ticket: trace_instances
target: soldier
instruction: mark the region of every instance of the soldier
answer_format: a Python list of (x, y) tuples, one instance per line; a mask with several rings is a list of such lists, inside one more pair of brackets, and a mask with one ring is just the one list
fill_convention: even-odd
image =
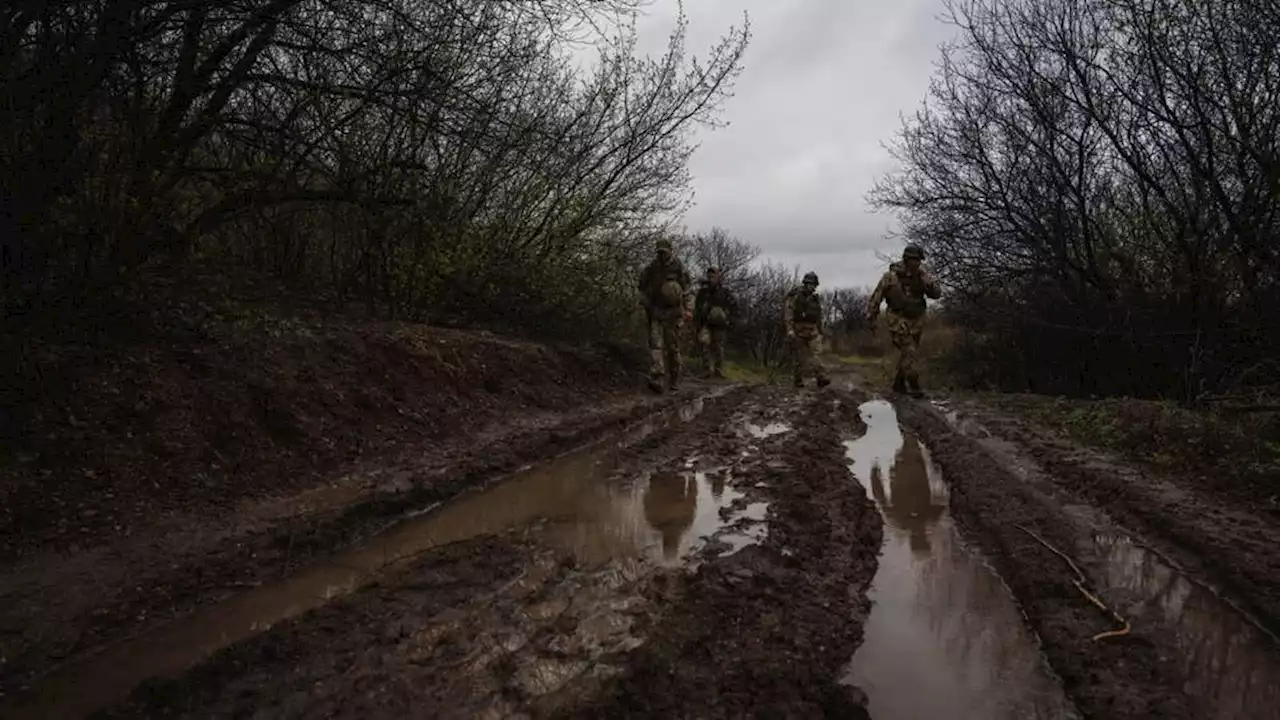
[(682, 358), (680, 350), (681, 331), (684, 321), (692, 316), (690, 287), (691, 280), (682, 263), (673, 255), (671, 241), (660, 238), (656, 244), (656, 257), (641, 273), (638, 284), (647, 316), (651, 359), (649, 388), (658, 394), (664, 391), (663, 380), (664, 374), (672, 391), (678, 387), (682, 369)]
[(816, 357), (821, 330), (822, 317), (821, 300), (816, 291), (818, 280), (816, 273), (808, 272), (804, 277), (801, 286), (792, 290), (787, 294), (784, 306), (784, 319), (787, 337), (792, 349), (794, 383), (797, 388), (803, 387), (804, 377), (811, 372), (816, 376), (818, 388), (825, 387), (830, 381), (820, 360)]
[(901, 393), (907, 392), (916, 397), (925, 396), (919, 384), (918, 351), (927, 304), (926, 298), (937, 299), (941, 297), (941, 289), (936, 279), (920, 266), (926, 255), (919, 246), (911, 244), (904, 249), (902, 263), (893, 263), (880, 280), (869, 301), (868, 319), (874, 329), (882, 302), (888, 302), (887, 325), (894, 345), (898, 352), (897, 368), (893, 385), (894, 392)]
[(675, 560), (679, 554), (681, 540), (692, 526), (697, 514), (697, 484), (694, 479), (674, 472), (660, 471), (652, 475), (643, 497), (643, 507), (645, 518), (649, 525), (661, 534), (663, 554), (667, 560)]
[(712, 267), (707, 270), (706, 277), (696, 295), (695, 300), (694, 318), (706, 365), (707, 376), (723, 379), (724, 346), (728, 329), (736, 312), (736, 303), (729, 290), (722, 285), (719, 269)]

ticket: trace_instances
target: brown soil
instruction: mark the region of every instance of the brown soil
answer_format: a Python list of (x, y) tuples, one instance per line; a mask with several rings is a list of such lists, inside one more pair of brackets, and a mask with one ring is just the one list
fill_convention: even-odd
[[(658, 398), (644, 394), (637, 356), (612, 348), (559, 348), (474, 332), (318, 321), (202, 322), (203, 336), (95, 350), (62, 344), (31, 345), (23, 387), (5, 393), (13, 409), (0, 426), (10, 454), (0, 458), (0, 706), (31, 688), (90, 696), (56, 672), (134, 634), (147, 639), (195, 609), (217, 613), (221, 601), (272, 588), (414, 513), (427, 521), (487, 496), (521, 466), (562, 467), (592, 478), (563, 500), (503, 495), (505, 502), (539, 507), (540, 520), (503, 530), (448, 530), (463, 534), (387, 568), (379, 565), (377, 580), (205, 658), (182, 674), (153, 681), (102, 714), (107, 717), (866, 717), (862, 692), (837, 682), (861, 641), (882, 519), (849, 472), (843, 443), (863, 430), (856, 408), (866, 395), (834, 386), (820, 391), (691, 382), (683, 392)], [(1249, 675), (1255, 699), (1280, 678), (1280, 651), (1236, 632), (1196, 629), (1207, 652), (1208, 676), (1192, 678), (1181, 621), (1135, 614), (1132, 634), (1119, 639), (1091, 640), (1115, 625), (1071, 584), (1072, 571), (1056, 554), (1026, 531), (1075, 558), (1097, 591), (1114, 608), (1142, 606), (1125, 588), (1106, 583), (1109, 562), (1098, 533), (1123, 536), (1183, 569), (1179, 575), (1212, 586), (1265, 629), (1280, 630), (1280, 553), (1274, 549), (1277, 516), (1258, 506), (1258, 484), (1206, 483), (1102, 454), (1028, 421), (1017, 409), (979, 398), (955, 399), (951, 419), (926, 402), (897, 402), (900, 421), (927, 444), (949, 487), (951, 511), (969, 541), (979, 545), (1001, 575), (1067, 692), (1087, 718), (1275, 718), (1276, 702), (1250, 706), (1245, 691), (1211, 683), (1218, 674)], [(706, 519), (706, 495), (723, 528), (683, 563), (672, 560)], [(579, 522), (585, 508), (613, 519), (608, 539)], [(751, 535), (748, 509), (764, 507), (767, 534)], [(476, 529), (501, 513), (477, 506)]]
[(594, 704), (579, 710), (579, 717), (812, 718), (816, 717), (865, 718), (865, 700), (858, 690), (833, 682), (859, 645), (868, 608), (864, 594), (874, 574), (881, 537), (881, 520), (862, 489), (851, 481), (842, 441), (858, 435), (864, 428), (856, 410), (860, 398), (841, 393), (839, 406), (816, 402), (796, 421), (793, 433), (783, 434), (761, 448), (769, 459), (742, 479), (763, 481), (771, 503), (767, 542), (744, 550), (722, 562), (706, 565), (692, 578), (663, 589), (659, 605), (669, 610), (648, 618), (650, 641), (629, 659), (630, 671)]
[[(1164, 471), (1144, 462), (1132, 462), (1114, 454), (1083, 447), (1060, 434), (1028, 420), (1020, 413), (996, 413), (969, 402), (965, 409), (983, 424), (1029, 449), (1049, 473), (1080, 499), (1106, 509), (1110, 515), (1152, 539), (1162, 552), (1227, 592), (1272, 633), (1280, 636), (1280, 554), (1274, 540), (1280, 536), (1280, 516), (1274, 504), (1257, 499), (1264, 490), (1252, 483), (1253, 492), (1224, 492), (1221, 485), (1207, 480), (1201, 468), (1191, 467), (1184, 473)], [(1002, 407), (1010, 411), (1018, 406), (1007, 401)]]
[[(1076, 560), (1093, 588), (1113, 609), (1125, 605), (1123, 588), (1097, 589), (1107, 575), (1107, 560), (1098, 552), (1097, 535), (1099, 524), (1158, 551), (1180, 552), (1181, 566), (1192, 580), (1209, 581), (1229, 576), (1228, 597), (1267, 611), (1280, 554), (1258, 534), (1266, 524), (1259, 518), (1246, 518), (1215, 500), (1172, 491), (1173, 486), (1115, 459), (1107, 460), (1074, 444), (1050, 444), (1027, 425), (971, 402), (960, 405), (962, 422), (949, 421), (926, 403), (898, 402), (899, 418), (927, 442), (950, 484), (953, 511), (968, 536), (987, 550), (1024, 612), (1070, 696), (1087, 716), (1113, 718), (1207, 718), (1219, 702), (1242, 699), (1217, 697), (1213, 688), (1199, 688), (1192, 694), (1177, 629), (1151, 616), (1132, 617), (1133, 631), (1126, 637), (1094, 641), (1092, 635), (1116, 628), (1116, 623), (1094, 606), (1071, 583), (1074, 574), (1065, 561), (1025, 531), (1029, 530)], [(1246, 669), (1274, 683), (1277, 649), (1268, 643), (1263, 649), (1265, 667)], [(1272, 718), (1274, 709), (1254, 703), (1232, 717)], [(1216, 674), (1239, 672), (1218, 666)]]
[[(765, 540), (728, 555), (722, 542), (707, 544), (693, 573), (625, 554), (600, 564), (577, 560), (556, 539), (556, 522), (449, 545), (427, 553), (397, 575), (220, 653), (180, 679), (147, 685), (106, 717), (223, 717), (257, 714), (275, 717), (475, 717), (479, 716), (684, 717), (864, 717), (860, 693), (835, 682), (859, 643), (867, 606), (864, 592), (875, 569), (881, 520), (863, 491), (849, 478), (841, 440), (860, 432), (855, 396), (828, 391), (800, 394), (756, 387), (713, 400), (689, 423), (660, 431), (620, 453), (614, 482), (700, 468), (752, 502), (768, 502)], [(755, 439), (740, 430), (743, 420), (788, 422), (792, 431)], [(651, 516), (647, 521), (661, 525), (680, 515)]]
[(62, 661), (183, 614), (194, 608), (275, 578), (385, 524), (407, 509), (424, 507), (517, 466), (573, 447), (681, 399), (641, 394), (636, 357), (616, 349), (555, 347), (474, 333), (399, 324), (376, 325), (272, 319), (253, 324), (205, 322), (203, 336), (109, 347), (33, 344), (28, 346), (28, 384), (8, 391), (13, 412), (4, 414), (5, 455), (0, 461), (0, 687), (12, 692)]
[(10, 393), (2, 429), (8, 455), (0, 466), (0, 559), (11, 563), (32, 549), (73, 549), (133, 534), (140, 522), (171, 513), (206, 513), (236, 505), (248, 497), (310, 487), (343, 466), (440, 441), (528, 411), (566, 410), (634, 385), (638, 364), (618, 350), (545, 346), (487, 335), (399, 324), (361, 324), (264, 317), (255, 324), (230, 323), (205, 325), (206, 337), (106, 346), (35, 344), (26, 350), (27, 381)]

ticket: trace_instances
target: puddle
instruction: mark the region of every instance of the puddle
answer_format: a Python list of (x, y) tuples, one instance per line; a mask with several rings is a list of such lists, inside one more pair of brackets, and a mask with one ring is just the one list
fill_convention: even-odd
[(792, 429), (788, 424), (779, 422), (774, 422), (763, 425), (752, 423), (747, 423), (743, 426), (747, 433), (754, 438), (761, 439), (788, 432)]
[[(218, 650), (261, 633), (274, 625), (368, 584), (381, 569), (442, 545), (526, 525), (546, 518), (550, 537), (590, 565), (618, 557), (646, 557), (663, 564), (679, 564), (712, 536), (732, 551), (762, 539), (764, 514), (765, 504), (747, 504), (743, 495), (727, 485), (726, 469), (696, 469), (625, 480), (611, 477), (617, 469), (621, 447), (637, 442), (673, 420), (670, 413), (663, 419), (652, 419), (604, 443), (521, 472), (489, 488), (465, 495), (428, 513), (407, 515), (401, 522), (322, 563), (307, 567), (285, 580), (246, 591), (154, 631), (64, 667), (41, 682), (35, 702), (6, 717), (78, 717), (123, 699), (131, 689), (147, 678), (176, 675)], [(686, 422), (703, 409), (701, 399), (677, 409), (674, 417)]]
[[(1179, 666), (1187, 680), (1185, 690), (1196, 701), (1195, 716), (1209, 720), (1229, 720), (1239, 718), (1280, 718), (1280, 642), (1210, 588), (1193, 581), (1159, 555), (1124, 535), (1098, 534), (1090, 540), (1083, 540), (1078, 549), (1085, 554), (1092, 553), (1102, 562), (1103, 574), (1094, 578), (1107, 601), (1138, 628), (1167, 633), (1177, 649)], [(993, 436), (983, 425), (937, 401), (933, 404), (959, 432), (997, 446), (1009, 443)], [(1098, 507), (1069, 504), (1062, 506), (1067, 515), (1086, 527), (1110, 527), (1113, 521)]]
[(1185, 689), (1192, 697), (1204, 700), (1196, 709), (1196, 716), (1211, 720), (1245, 718), (1280, 718), (1280, 664), (1273, 640), (1207, 588), (1193, 582), (1154, 553), (1124, 537), (1100, 535), (1094, 538), (1095, 547), (1106, 564), (1105, 582), (1108, 597), (1133, 624), (1150, 623), (1169, 630), (1179, 651), (1178, 661), (1188, 680)]
[(869, 491), (885, 519), (884, 538), (879, 567), (869, 595), (874, 605), (866, 625), (864, 641), (849, 665), (845, 678), (868, 693), (870, 714), (878, 720), (1043, 718), (1056, 720), (1079, 717), (1044, 658), (1033, 635), (1027, 631), (1009, 591), (977, 551), (965, 545), (949, 514), (947, 486), (922, 443), (900, 431), (893, 406), (879, 399), (859, 406), (868, 430), (864, 436), (847, 444), (853, 475)]

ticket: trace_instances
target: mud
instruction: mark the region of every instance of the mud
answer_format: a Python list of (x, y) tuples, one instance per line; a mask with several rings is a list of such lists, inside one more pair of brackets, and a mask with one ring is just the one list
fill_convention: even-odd
[[(858, 421), (854, 401), (835, 404), (835, 393), (776, 395), (774, 390), (758, 389), (689, 411), (673, 429), (567, 457), (408, 520), (329, 566), (346, 570), (367, 562), (380, 542), (397, 561), (377, 571), (377, 584), (361, 590), (336, 582), (339, 597), (230, 646), (176, 679), (154, 681), (105, 716), (216, 716), (459, 717), (556, 714), (732, 717), (757, 706), (776, 708), (785, 717), (811, 717), (825, 707), (857, 712), (858, 694), (836, 684), (839, 668), (858, 643), (865, 602), (860, 591), (873, 573), (880, 523), (864, 492), (848, 479), (839, 441)], [(763, 408), (782, 412), (791, 430), (757, 437), (743, 427), (768, 425)], [(138, 648), (195, 645), (194, 638), (139, 638)], [(302, 596), (314, 598), (329, 579), (316, 577)], [(98, 669), (76, 682), (81, 689), (108, 675)], [(240, 607), (279, 611), (268, 603), (242, 598)], [(70, 687), (53, 681), (43, 689), (49, 698)], [(110, 667), (133, 665), (146, 658), (119, 656)], [(652, 693), (657, 672), (670, 692)]]
[(163, 517), (128, 540), (73, 552), (46, 553), (0, 571), (0, 632), (4, 649), (0, 664), (0, 698), (23, 692), (36, 678), (95, 654), (129, 637), (163, 626), (249, 590), (281, 580), (340, 549), (376, 534), (407, 512), (433, 506), (525, 464), (595, 440), (620, 428), (636, 443), (654, 431), (664, 412), (691, 404), (706, 387), (691, 387), (683, 394), (654, 399), (641, 396), (606, 403), (576, 412), (517, 415), (503, 424), (479, 428), (469, 444), (460, 440), (438, 443), (430, 454), (416, 453), (394, 461), (384, 457), (345, 471), (325, 483), (302, 491), (249, 501), (227, 515)]
[(865, 403), (860, 410), (868, 428), (864, 436), (847, 444), (853, 476), (870, 491), (885, 521), (885, 538), (878, 569), (869, 594), (872, 605), (864, 641), (852, 661), (845, 678), (868, 693), (870, 713), (878, 720), (908, 720), (931, 717), (981, 720), (1026, 719), (1063, 720), (1080, 717), (1063, 692), (1035, 637), (1025, 628), (1012, 596), (980, 552), (964, 541), (950, 516), (947, 483), (918, 437), (900, 432), (892, 404), (878, 400)]
[[(1152, 539), (1162, 552), (1234, 598), (1273, 635), (1280, 635), (1280, 549), (1274, 539), (1280, 535), (1280, 524), (1271, 510), (1225, 499), (1208, 484), (1193, 477), (1170, 476), (1079, 445), (1037, 429), (1030, 424), (983, 413), (977, 416), (1032, 451), (1043, 464), (1046, 472), (1071, 488), (1081, 500), (1103, 507), (1118, 520)], [(974, 409), (967, 406), (962, 409), (972, 415)]]
[[(1055, 473), (1036, 447), (1009, 440), (997, 423), (952, 417), (950, 421), (926, 403), (896, 403), (902, 420), (928, 444), (951, 487), (951, 506), (966, 536), (977, 540), (1012, 591), (1069, 695), (1086, 716), (1114, 718), (1280, 718), (1274, 692), (1280, 675), (1275, 645), (1248, 618), (1207, 591), (1195, 593), (1192, 578), (1167, 566), (1158, 571), (1154, 551), (1133, 564), (1138, 555), (1104, 539), (1132, 536), (1109, 514), (1112, 504), (1092, 505), (1090, 491)], [(1070, 583), (1074, 573), (1062, 558), (1031, 536), (1028, 530), (1073, 559), (1087, 577), (1090, 591), (1132, 623), (1132, 632), (1124, 637), (1093, 640), (1094, 634), (1115, 629), (1116, 623), (1095, 607)], [(1164, 585), (1143, 579), (1161, 575)]]
[(755, 480), (769, 497), (768, 536), (761, 544), (700, 568), (696, 575), (652, 584), (648, 596), (663, 610), (649, 617), (643, 627), (650, 639), (629, 658), (629, 672), (607, 687), (597, 700), (579, 708), (574, 717), (773, 718), (866, 717), (862, 691), (839, 684), (839, 672), (859, 643), (868, 607), (864, 593), (874, 571), (883, 526), (865, 492), (848, 476), (840, 440), (863, 429), (856, 409), (859, 398), (841, 392), (803, 393), (809, 405), (787, 432), (770, 435), (734, 475)]

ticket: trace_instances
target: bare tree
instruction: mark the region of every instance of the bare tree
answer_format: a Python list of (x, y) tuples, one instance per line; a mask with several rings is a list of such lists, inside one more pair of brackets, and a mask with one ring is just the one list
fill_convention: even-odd
[(1171, 395), (1187, 400), (1237, 382), (1246, 368), (1275, 380), (1280, 367), (1267, 362), (1280, 342), (1260, 307), (1276, 299), (1280, 268), (1274, 251), (1255, 238), (1274, 237), (1280, 189), (1275, 181), (1280, 104), (1275, 103), (1278, 25), (1250, 19), (1275, 17), (1259, 4), (1158, 0), (1154, 3), (966, 0), (949, 5), (961, 39), (946, 49), (925, 106), (907, 122), (894, 149), (903, 169), (880, 182), (872, 200), (902, 212), (906, 237), (925, 245), (951, 290), (951, 316), (975, 332), (967, 367), (1002, 377), (1017, 386), (1050, 391)]
[[(687, 55), (683, 15), (659, 58), (636, 58), (633, 20), (647, 0), (414, 1), (255, 0), (218, 7), (165, 0), (134, 0), (103, 5), (27, 4), (0, 19), (0, 86), (8, 104), (0, 117), (3, 301), (9, 307), (90, 295), (142, 267), (198, 257), (228, 260), (366, 301), (371, 311), (430, 319), (462, 314), (476, 321), (503, 321), (548, 329), (619, 323), (639, 244), (678, 215), (689, 200), (687, 163), (694, 125), (719, 125), (718, 109), (732, 88), (750, 34), (744, 22), (696, 62)], [(562, 49), (569, 42), (594, 44), (600, 59), (585, 75), (569, 63)]]

